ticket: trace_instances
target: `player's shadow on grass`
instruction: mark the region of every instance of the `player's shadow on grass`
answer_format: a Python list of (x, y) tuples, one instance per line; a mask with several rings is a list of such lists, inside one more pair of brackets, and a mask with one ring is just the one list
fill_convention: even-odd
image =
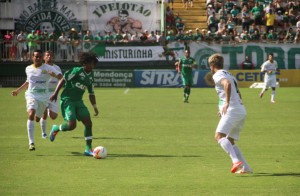
[(159, 155), (143, 154), (109, 154), (108, 157), (121, 157), (138, 158), (143, 158), (147, 157), (152, 158), (158, 158), (167, 157), (165, 158), (171, 157), (169, 158), (176, 157), (201, 157), (203, 156), (195, 155), (185, 155), (181, 156), (177, 155)]
[[(104, 139), (108, 140), (110, 139), (119, 140), (141, 140), (138, 138), (132, 138), (126, 137), (128, 138), (124, 137), (93, 137), (93, 140), (106, 140)], [(78, 139), (82, 139), (85, 137), (73, 137), (71, 138)]]
[[(179, 157), (192, 158), (196, 158), (201, 157), (203, 156), (195, 155), (181, 155), (183, 156), (177, 155), (160, 155), (142, 154), (108, 154), (108, 159), (109, 157), (116, 158), (120, 158), (124, 157), (131, 158), (172, 158)], [(71, 155), (67, 155), (70, 156), (86, 156), (81, 152), (71, 152)], [(36, 155), (39, 156), (45, 156), (43, 155)]]
[(255, 173), (252, 175), (241, 175), (241, 177), (283, 177), (287, 176), (300, 177), (300, 173)]

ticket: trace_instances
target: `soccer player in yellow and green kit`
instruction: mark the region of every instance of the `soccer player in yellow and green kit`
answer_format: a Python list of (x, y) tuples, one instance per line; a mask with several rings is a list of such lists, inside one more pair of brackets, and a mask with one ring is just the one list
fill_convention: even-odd
[(190, 97), (191, 88), (193, 84), (193, 74), (192, 69), (195, 68), (196, 65), (195, 60), (194, 58), (190, 57), (190, 52), (189, 50), (185, 50), (185, 56), (181, 57), (179, 61), (179, 66), (178, 73), (182, 75), (182, 80), (184, 88), (184, 100), (183, 98), (184, 103), (188, 103), (189, 95)]
[(86, 88), (89, 94), (89, 99), (94, 108), (95, 116), (99, 114), (94, 93), (94, 88), (93, 81), (94, 83), (93, 69), (98, 61), (95, 54), (87, 52), (88, 53), (82, 53), (80, 60), (82, 67), (75, 67), (67, 71), (64, 76), (59, 82), (53, 94), (50, 98), (51, 101), (56, 100), (60, 90), (64, 85), (64, 89), (61, 94), (61, 99), (60, 103), (62, 115), (65, 121), (65, 122), (58, 126), (53, 124), (50, 134), (50, 141), (54, 141), (59, 131), (70, 131), (76, 129), (76, 120), (81, 121), (84, 125), (84, 134), (86, 145), (84, 155), (89, 156), (93, 156), (92, 143), (92, 123), (89, 112), (82, 99), (82, 98)]

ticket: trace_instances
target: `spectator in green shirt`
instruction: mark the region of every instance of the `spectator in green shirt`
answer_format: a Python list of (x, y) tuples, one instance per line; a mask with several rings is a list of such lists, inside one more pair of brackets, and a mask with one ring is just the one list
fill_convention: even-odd
[(94, 38), (95, 43), (96, 42), (100, 42), (104, 40), (104, 38), (99, 31), (98, 33), (97, 31), (97, 34)]
[(193, 36), (193, 40), (196, 41), (201, 41), (203, 37), (202, 33), (200, 32), (199, 28), (196, 28), (196, 32)]
[(123, 37), (120, 30), (117, 30), (117, 32), (114, 36), (114, 41), (115, 41), (119, 42), (123, 40)]
[(28, 40), (29, 54), (30, 58), (32, 55), (34, 50), (35, 51), (37, 48), (37, 42), (39, 38), (35, 31), (36, 30), (32, 30), (30, 34), (28, 34), (27, 39)]
[(236, 5), (234, 5), (232, 10), (230, 12), (232, 17), (236, 24), (239, 24), (241, 19), (239, 18), (238, 17), (239, 11), (236, 7)]
[(259, 6), (258, 2), (256, 2), (254, 7), (253, 7), (251, 11), (252, 15), (254, 18), (254, 23), (259, 26), (259, 30), (261, 31), (262, 19), (263, 15), (263, 11)]
[(277, 35), (274, 31), (275, 30), (270, 30), (267, 36), (267, 40), (273, 42), (278, 40), (278, 36)]
[(109, 43), (111, 43), (114, 39), (114, 37), (111, 33), (111, 31), (107, 31), (105, 37), (104, 35), (104, 40)]
[(85, 35), (83, 37), (83, 50), (84, 52), (88, 52), (91, 48), (93, 43), (92, 43), (94, 39), (93, 35), (91, 34), (90, 30), (87, 30)]

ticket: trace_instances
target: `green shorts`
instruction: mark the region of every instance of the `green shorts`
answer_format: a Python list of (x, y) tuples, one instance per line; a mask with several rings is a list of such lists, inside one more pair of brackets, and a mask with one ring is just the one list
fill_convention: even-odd
[(76, 119), (80, 121), (85, 118), (88, 117), (90, 117), (90, 114), (87, 108), (84, 104), (82, 100), (77, 101), (61, 100), (60, 103), (61, 110), (63, 118), (67, 121), (76, 120)]
[(182, 81), (184, 86), (190, 86), (190, 88), (193, 84), (193, 78), (190, 76), (182, 76)]

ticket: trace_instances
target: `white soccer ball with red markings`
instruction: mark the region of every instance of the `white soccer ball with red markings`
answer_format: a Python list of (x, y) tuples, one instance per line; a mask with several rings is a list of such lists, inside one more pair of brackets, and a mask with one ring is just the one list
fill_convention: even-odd
[(94, 158), (99, 159), (103, 159), (107, 157), (107, 150), (106, 148), (102, 146), (97, 146), (99, 147), (94, 148), (93, 155)]

